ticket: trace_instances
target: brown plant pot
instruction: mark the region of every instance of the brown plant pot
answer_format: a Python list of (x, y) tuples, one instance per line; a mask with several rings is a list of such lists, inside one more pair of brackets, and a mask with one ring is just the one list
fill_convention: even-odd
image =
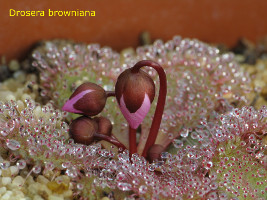
[[(138, 44), (138, 35), (143, 31), (148, 31), (151, 35), (152, 39), (161, 38), (165, 40), (171, 39), (175, 35), (180, 35), (184, 37), (197, 38), (206, 42), (223, 43), (229, 46), (233, 45), (240, 37), (245, 37), (253, 41), (256, 41), (267, 33), (267, 0), (233, 0), (229, 1), (223, 0), (165, 0), (85, 0), (60, 0), (54, 1), (34, 0), (16, 0), (10, 1), (0, 0), (0, 55), (5, 55), (9, 60), (13, 58), (23, 58), (37, 41), (58, 38), (72, 39), (79, 42), (98, 43), (102, 45), (106, 45), (118, 50), (131, 46), (136, 47)], [(48, 16), (48, 8), (54, 11), (75, 10), (87, 10), (96, 12), (96, 17), (56, 17)], [(45, 16), (23, 16), (9, 16), (10, 8), (18, 11), (35, 10), (45, 11)]]

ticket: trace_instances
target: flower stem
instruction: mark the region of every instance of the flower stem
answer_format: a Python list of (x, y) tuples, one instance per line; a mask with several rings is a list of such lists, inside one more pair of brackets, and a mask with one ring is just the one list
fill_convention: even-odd
[(94, 138), (98, 140), (104, 140), (113, 144), (119, 148), (122, 148), (122, 150), (126, 149), (126, 147), (116, 139), (106, 135), (97, 133), (94, 133)]
[(115, 95), (115, 91), (106, 91), (107, 98), (108, 97), (116, 96)]
[(136, 139), (136, 129), (134, 129), (129, 126), (129, 152), (131, 156), (132, 154), (137, 152)]
[(166, 99), (167, 89), (167, 84), (166, 75), (163, 69), (158, 63), (148, 60), (144, 60), (135, 64), (131, 69), (132, 73), (137, 73), (141, 67), (146, 66), (148, 66), (154, 68), (157, 72), (159, 76), (160, 84), (160, 86), (158, 100), (157, 104), (152, 123), (146, 144), (143, 151), (143, 156), (146, 157), (148, 149), (155, 143), (160, 125), (162, 118), (163, 113)]

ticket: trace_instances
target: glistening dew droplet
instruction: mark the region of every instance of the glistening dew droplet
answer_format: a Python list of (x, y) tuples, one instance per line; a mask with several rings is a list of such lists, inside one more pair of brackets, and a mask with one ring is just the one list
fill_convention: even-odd
[(132, 189), (132, 185), (127, 183), (118, 182), (117, 186), (120, 190), (125, 191), (130, 191)]
[(7, 139), (7, 140), (6, 144), (9, 149), (12, 150), (18, 150), (20, 147), (20, 143), (18, 141), (11, 139)]
[(38, 174), (41, 172), (41, 166), (39, 165), (35, 165), (32, 169), (33, 173)]
[(24, 169), (26, 166), (26, 161), (22, 159), (20, 160), (18, 160), (16, 164), (19, 169)]
[(184, 137), (188, 137), (189, 131), (188, 129), (184, 128), (183, 128), (180, 133), (181, 136)]
[(9, 168), (10, 164), (10, 162), (5, 160), (1, 163), (0, 164), (1, 169), (3, 169), (4, 170)]

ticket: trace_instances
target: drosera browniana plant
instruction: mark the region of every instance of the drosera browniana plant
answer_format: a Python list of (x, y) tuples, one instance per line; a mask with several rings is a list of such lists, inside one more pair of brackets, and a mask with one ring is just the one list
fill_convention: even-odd
[[(245, 98), (245, 94), (250, 91), (249, 84), (250, 80), (247, 74), (243, 72), (238, 63), (236, 62), (232, 53), (220, 54), (219, 49), (194, 39), (183, 39), (176, 35), (173, 39), (165, 43), (161, 40), (157, 40), (151, 45), (139, 47), (136, 50), (130, 49), (123, 50), (120, 54), (112, 50), (108, 47), (101, 47), (97, 44), (84, 45), (65, 41), (49, 41), (45, 42), (39, 47), (35, 49), (32, 55), (34, 59), (33, 64), (40, 70), (40, 84), (43, 89), (41, 95), (48, 97), (54, 101), (57, 108), (61, 108), (66, 101), (78, 86), (85, 82), (92, 82), (100, 85), (107, 91), (112, 91), (118, 77), (123, 71), (130, 68), (140, 60), (151, 60), (160, 64), (163, 68), (166, 74), (168, 87), (167, 92), (166, 103), (163, 115), (163, 119), (160, 127), (156, 143), (163, 145), (165, 149), (179, 135), (187, 136), (190, 129), (198, 124), (202, 118), (207, 118), (212, 111), (223, 112), (231, 107), (226, 102), (237, 104), (249, 104)], [(111, 98), (107, 100), (106, 105), (102, 113), (106, 117), (111, 120), (113, 125), (114, 135), (121, 138), (121, 142), (128, 148), (128, 124), (121, 113), (119, 107), (113, 107), (116, 99)], [(142, 135), (136, 151), (141, 154), (149, 133), (151, 121), (156, 104), (152, 104), (151, 108), (143, 122), (141, 130)], [(159, 85), (155, 69), (145, 68), (143, 70), (149, 74), (155, 82)], [(155, 99), (158, 94), (156, 90)], [(122, 122), (119, 124), (115, 122)]]
[[(135, 153), (137, 153), (136, 134), (136, 130), (143, 120), (148, 112), (155, 95), (155, 88), (154, 83), (150, 76), (141, 70), (140, 68), (146, 66), (152, 67), (158, 72), (160, 79), (160, 84), (159, 97), (147, 142), (144, 148), (143, 156), (147, 158), (147, 152), (155, 143), (160, 125), (165, 104), (167, 88), (166, 74), (161, 66), (153, 61), (144, 60), (137, 63), (131, 68), (124, 71), (118, 78), (114, 93), (117, 99), (121, 111), (129, 124), (129, 146), (130, 156)], [(76, 142), (83, 143), (89, 143), (93, 142), (92, 138), (99, 139), (102, 134), (95, 133), (97, 132), (96, 124), (93, 119), (87, 118), (90, 116), (99, 114), (103, 110), (106, 100), (106, 93), (101, 87), (91, 83), (84, 83), (76, 89), (67, 102), (63, 105), (63, 110), (76, 113), (82, 114), (88, 117), (83, 117), (76, 119), (71, 125), (71, 133)], [(101, 139), (116, 144), (112, 140), (102, 136)], [(124, 147), (121, 143), (118, 147)], [(74, 125), (76, 128), (72, 128)]]
[[(265, 106), (258, 111), (251, 107), (238, 107), (248, 103), (243, 95), (250, 90), (247, 84), (249, 80), (236, 63), (233, 54), (219, 54), (218, 49), (196, 40), (176, 38), (165, 43), (159, 40), (152, 45), (138, 47), (136, 51), (128, 49), (119, 54), (107, 47), (101, 48), (97, 45), (88, 45), (49, 41), (33, 52), (33, 65), (40, 70), (40, 80), (41, 96), (50, 101), (43, 105), (30, 99), (4, 102), (0, 105), (0, 127), (1, 154), (5, 161), (0, 166), (2, 170), (12, 165), (20, 166), (21, 174), (24, 168), (29, 168), (28, 178), (38, 174), (49, 174), (50, 187), (54, 190), (61, 187), (56, 178), (60, 172), (66, 174), (70, 181), (63, 187), (73, 190), (73, 199), (98, 199), (106, 195), (118, 199), (126, 197), (144, 199), (215, 199), (246, 198), (266, 199), (266, 130), (267, 111)], [(164, 100), (166, 94), (166, 104), (160, 104), (163, 114), (162, 121), (159, 113), (154, 115), (159, 117), (156, 124), (158, 130), (150, 128), (153, 120), (153, 113), (157, 113), (159, 102), (151, 102), (156, 98), (160, 99), (161, 93)], [(156, 79), (156, 70), (144, 67), (154, 65), (165, 71), (168, 88), (162, 93), (162, 79)], [(146, 107), (136, 123), (132, 123), (133, 118), (140, 108), (145, 103)], [(60, 109), (84, 115), (78, 118)], [(128, 133), (130, 124), (133, 129)], [(139, 79), (139, 85), (133, 81)], [(146, 141), (152, 141), (149, 145)]]

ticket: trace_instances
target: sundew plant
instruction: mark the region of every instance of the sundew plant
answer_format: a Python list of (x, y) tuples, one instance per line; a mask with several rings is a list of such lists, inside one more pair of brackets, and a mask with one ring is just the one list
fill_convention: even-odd
[[(27, 83), (28, 95), (14, 98), (0, 103), (0, 138), (2, 162), (0, 167), (3, 171), (13, 166), (18, 167), (18, 175), (29, 168), (26, 178), (46, 174), (49, 180), (47, 186), (53, 190), (63, 192), (69, 189), (73, 192), (70, 198), (77, 199), (100, 199), (107, 196), (111, 199), (267, 199), (266, 174), (266, 155), (267, 109), (264, 105), (259, 111), (252, 107), (245, 96), (251, 91), (249, 77), (240, 67), (232, 53), (221, 54), (217, 48), (196, 40), (186, 39), (177, 36), (167, 42), (157, 40), (153, 44), (139, 47), (135, 50), (127, 49), (119, 53), (108, 47), (101, 47), (97, 44), (79, 44), (60, 40), (44, 42), (32, 52), (31, 65), (37, 69), (38, 80)], [(65, 180), (57, 179), (60, 175), (67, 175)]]

